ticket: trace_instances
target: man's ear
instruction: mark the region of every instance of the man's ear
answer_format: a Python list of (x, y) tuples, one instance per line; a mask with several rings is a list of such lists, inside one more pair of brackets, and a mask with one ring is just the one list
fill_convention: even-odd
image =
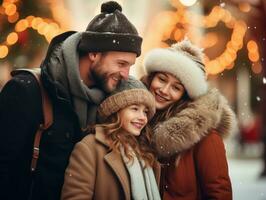
[(97, 52), (90, 52), (89, 54), (88, 52), (89, 58), (92, 62), (93, 62), (97, 60), (99, 60), (99, 59), (101, 55), (101, 53)]

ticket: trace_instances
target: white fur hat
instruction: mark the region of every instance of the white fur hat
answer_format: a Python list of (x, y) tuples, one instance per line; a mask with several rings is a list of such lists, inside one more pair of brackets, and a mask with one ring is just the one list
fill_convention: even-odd
[(148, 74), (155, 72), (166, 72), (171, 74), (175, 76), (184, 86), (190, 98), (194, 99), (206, 93), (208, 88), (208, 84), (206, 80), (204, 65), (202, 62), (203, 56), (202, 50), (198, 47), (192, 44), (188, 39), (184, 39), (184, 40), (178, 43), (174, 44), (169, 48), (162, 48), (154, 49), (147, 53), (144, 60), (144, 66)]

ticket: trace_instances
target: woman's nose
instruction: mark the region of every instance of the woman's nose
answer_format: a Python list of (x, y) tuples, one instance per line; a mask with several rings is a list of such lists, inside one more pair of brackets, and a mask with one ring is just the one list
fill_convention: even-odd
[(169, 86), (170, 85), (166, 85), (162, 86), (159, 90), (160, 92), (164, 94), (168, 94)]

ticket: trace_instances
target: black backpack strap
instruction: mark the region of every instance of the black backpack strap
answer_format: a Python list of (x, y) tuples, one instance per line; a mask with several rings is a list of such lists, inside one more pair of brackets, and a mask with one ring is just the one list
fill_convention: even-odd
[(39, 156), (40, 142), (42, 135), (42, 133), (52, 125), (53, 121), (53, 111), (52, 104), (46, 91), (43, 86), (40, 78), (41, 72), (40, 68), (34, 68), (32, 69), (21, 69), (15, 70), (11, 72), (11, 75), (14, 76), (21, 73), (29, 73), (33, 75), (38, 83), (40, 90), (42, 98), (42, 105), (43, 117), (43, 121), (39, 126), (36, 132), (34, 140), (33, 152), (31, 164), (31, 169), (33, 172), (36, 168), (37, 163)]

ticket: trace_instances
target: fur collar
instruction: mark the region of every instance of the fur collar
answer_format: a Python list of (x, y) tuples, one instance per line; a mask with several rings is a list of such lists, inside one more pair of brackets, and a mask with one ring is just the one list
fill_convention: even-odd
[(235, 115), (228, 104), (227, 100), (219, 93), (217, 89), (211, 89), (204, 95), (190, 103), (189, 103), (187, 107), (178, 113), (173, 117), (161, 123), (155, 128), (152, 140), (153, 144), (154, 144), (159, 157), (164, 158), (168, 158), (185, 150), (189, 149), (209, 134), (212, 129), (215, 129), (223, 138), (236, 130), (237, 125)]

